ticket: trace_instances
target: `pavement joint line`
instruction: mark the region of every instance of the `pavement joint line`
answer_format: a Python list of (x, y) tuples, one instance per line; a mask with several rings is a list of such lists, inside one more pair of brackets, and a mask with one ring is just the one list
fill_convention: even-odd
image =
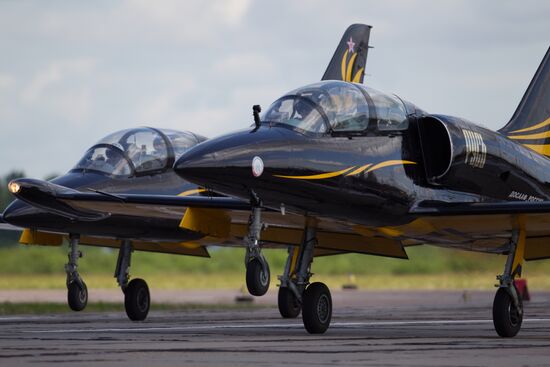
[[(228, 324), (206, 325), (194, 325), (174, 327), (144, 327), (130, 328), (76, 329), (42, 330), (27, 330), (21, 332), (25, 333), (86, 333), (93, 332), (97, 333), (114, 332), (129, 332), (152, 331), (175, 331), (198, 330), (235, 329), (281, 328), (303, 328), (303, 324), (254, 324), (232, 325)], [(392, 321), (370, 322), (336, 322), (331, 324), (331, 327), (340, 327), (344, 328), (348, 327), (365, 326), (396, 326), (421, 325), (467, 324), (492, 323), (493, 320), (481, 319), (475, 320), (429, 320), (407, 321)], [(523, 322), (550, 322), (550, 318), (537, 318), (535, 319), (524, 319)]]

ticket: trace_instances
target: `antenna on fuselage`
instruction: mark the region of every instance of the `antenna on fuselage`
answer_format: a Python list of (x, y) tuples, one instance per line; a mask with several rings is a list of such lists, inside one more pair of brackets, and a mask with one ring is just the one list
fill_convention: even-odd
[(261, 106), (259, 105), (253, 105), (252, 110), (253, 108), (253, 115), (256, 128), (260, 127), (261, 122), (259, 114), (261, 111)]

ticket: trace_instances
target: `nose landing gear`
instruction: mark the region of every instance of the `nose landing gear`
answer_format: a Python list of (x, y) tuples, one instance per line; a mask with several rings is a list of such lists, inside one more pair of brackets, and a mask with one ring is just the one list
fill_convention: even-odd
[(79, 240), (80, 239), (79, 235), (74, 234), (70, 234), (68, 262), (65, 266), (65, 270), (67, 275), (67, 279), (66, 283), (68, 292), (67, 295), (68, 306), (74, 311), (83, 311), (87, 305), (88, 299), (88, 293), (86, 284), (82, 279), (78, 271), (78, 260), (83, 254), (78, 250)]
[(246, 251), (245, 259), (246, 273), (246, 282), (249, 293), (254, 296), (261, 296), (268, 292), (270, 281), (270, 271), (269, 266), (265, 258), (261, 252), (261, 248), (259, 244), (260, 236), (263, 226), (261, 219), (261, 209), (259, 205), (253, 207), (249, 221), (249, 234), (245, 237)]

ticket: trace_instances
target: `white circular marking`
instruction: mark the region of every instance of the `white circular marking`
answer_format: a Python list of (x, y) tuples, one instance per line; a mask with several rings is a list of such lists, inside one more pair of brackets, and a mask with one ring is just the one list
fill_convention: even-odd
[(252, 172), (255, 177), (259, 177), (263, 173), (264, 167), (264, 163), (262, 159), (260, 157), (256, 156), (255, 156), (252, 161)]

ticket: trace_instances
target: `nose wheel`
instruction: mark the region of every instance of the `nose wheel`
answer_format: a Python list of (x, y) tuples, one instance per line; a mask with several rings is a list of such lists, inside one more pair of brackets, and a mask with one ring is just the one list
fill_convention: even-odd
[(248, 233), (244, 240), (246, 248), (245, 262), (246, 270), (246, 283), (249, 293), (254, 296), (262, 296), (267, 293), (270, 283), (270, 271), (269, 266), (261, 251), (260, 242), (260, 235), (264, 226), (261, 221), (261, 209), (259, 200), (253, 193), (252, 202), (256, 204), (252, 209), (249, 220), (248, 229)]
[(87, 305), (88, 299), (88, 293), (86, 284), (82, 279), (78, 271), (78, 261), (82, 254), (78, 249), (80, 236), (76, 234), (70, 234), (69, 239), (69, 247), (68, 262), (65, 266), (65, 270), (67, 275), (67, 279), (66, 283), (67, 287), (67, 299), (70, 309), (74, 311), (83, 311)]
[(87, 305), (88, 299), (88, 293), (86, 284), (82, 280), (80, 285), (75, 281), (66, 286), (68, 290), (67, 295), (68, 304), (71, 310), (76, 311), (80, 311), (84, 310)]
[(248, 263), (246, 267), (246, 282), (248, 290), (251, 295), (257, 296), (261, 296), (267, 293), (269, 287), (270, 281), (270, 271), (268, 263), (264, 260), (262, 265), (262, 259), (258, 258), (252, 258)]

